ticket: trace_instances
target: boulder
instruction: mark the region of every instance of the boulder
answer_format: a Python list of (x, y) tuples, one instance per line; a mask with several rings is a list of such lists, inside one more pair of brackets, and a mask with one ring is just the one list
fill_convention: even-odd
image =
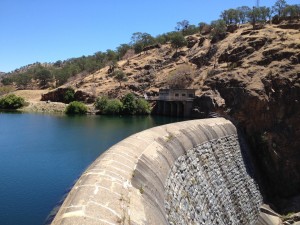
[(227, 32), (233, 33), (238, 29), (238, 25), (236, 24), (231, 24), (227, 26)]
[(186, 40), (187, 40), (187, 46), (188, 48), (192, 48), (198, 41), (198, 38), (192, 36), (188, 36)]
[(151, 45), (144, 47), (142, 51), (146, 51), (151, 50), (157, 48), (161, 48), (161, 44), (158, 43), (158, 44)]

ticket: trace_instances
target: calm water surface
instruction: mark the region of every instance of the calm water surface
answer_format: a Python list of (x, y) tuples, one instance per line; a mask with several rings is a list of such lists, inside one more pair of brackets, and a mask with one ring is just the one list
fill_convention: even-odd
[(27, 114), (5, 113), (0, 113), (0, 225), (43, 225), (47, 217), (53, 208), (60, 200), (64, 194), (85, 169), (103, 152), (114, 144), (128, 136), (139, 131), (155, 126), (167, 123), (178, 121), (176, 118), (158, 117), (117, 117), (93, 116), (73, 117), (37, 114)]

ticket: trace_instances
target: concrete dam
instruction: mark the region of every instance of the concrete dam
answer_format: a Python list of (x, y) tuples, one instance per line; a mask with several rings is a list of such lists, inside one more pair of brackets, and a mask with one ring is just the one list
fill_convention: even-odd
[(262, 197), (254, 180), (248, 173), (240, 147), (236, 129), (230, 121), (222, 118), (193, 120), (165, 125), (149, 129), (133, 135), (113, 146), (99, 157), (82, 175), (71, 190), (52, 222), (53, 225), (92, 225), (96, 224), (111, 225), (115, 224), (138, 225), (150, 224), (157, 225), (194, 224), (221, 225), (272, 224), (263, 221), (259, 216), (259, 208), (262, 203)]

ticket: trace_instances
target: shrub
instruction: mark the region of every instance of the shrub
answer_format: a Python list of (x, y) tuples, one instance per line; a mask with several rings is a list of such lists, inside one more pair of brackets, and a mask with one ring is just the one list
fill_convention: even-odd
[(227, 29), (225, 21), (221, 19), (214, 21), (211, 22), (212, 31), (211, 32), (211, 36), (214, 43), (225, 38), (226, 34), (226, 29)]
[(122, 98), (123, 108), (123, 113), (127, 114), (131, 114), (132, 115), (136, 114), (137, 105), (136, 104), (136, 98), (133, 93), (129, 93), (127, 94)]
[(144, 99), (137, 99), (136, 102), (136, 114), (140, 114), (141, 115), (146, 114), (150, 114), (151, 110), (150, 104)]
[(112, 115), (119, 114), (122, 112), (123, 105), (121, 101), (117, 99), (110, 99), (112, 100), (108, 100), (105, 107), (104, 108), (102, 112), (104, 113), (102, 114), (108, 114)]
[(123, 71), (119, 70), (115, 70), (117, 71), (114, 71), (113, 76), (116, 81), (119, 82), (121, 88), (122, 81), (123, 82), (124, 82), (128, 80), (127, 76), (126, 75)]
[(86, 105), (82, 103), (77, 101), (74, 101), (70, 103), (66, 108), (66, 109), (65, 113), (70, 115), (73, 114), (85, 114), (87, 113), (87, 109)]
[(20, 108), (25, 105), (25, 100), (21, 97), (19, 97), (13, 94), (10, 94), (0, 99), (0, 109), (16, 109)]
[(149, 104), (146, 100), (142, 99), (138, 99), (134, 94), (130, 93), (127, 93), (121, 100), (121, 101), (117, 99), (110, 99), (106, 96), (103, 96), (97, 99), (95, 103), (95, 108), (101, 111), (100, 112), (100, 113), (105, 114), (109, 114), (114, 115), (124, 113), (122, 114), (126, 114), (133, 115), (138, 114), (142, 115), (146, 114), (150, 114), (151, 110), (151, 108)]
[(69, 103), (75, 100), (75, 90), (73, 88), (69, 87), (68, 87), (65, 93), (63, 99), (64, 97), (64, 103)]
[(97, 97), (95, 104), (94, 103), (95, 108), (101, 111), (103, 111), (105, 108), (109, 100), (107, 96), (102, 96), (98, 98)]
[(171, 46), (176, 49), (176, 53), (178, 49), (179, 48), (183, 47), (187, 45), (187, 42), (182, 33), (174, 33), (174, 34), (171, 39)]

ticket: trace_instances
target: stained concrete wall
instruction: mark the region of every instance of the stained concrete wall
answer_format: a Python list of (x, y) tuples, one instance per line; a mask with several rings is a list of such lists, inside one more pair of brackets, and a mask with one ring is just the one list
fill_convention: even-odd
[[(113, 146), (98, 158), (84, 173), (77, 182), (67, 197), (53, 221), (52, 225), (63, 224), (70, 224), (74, 225), (85, 224), (151, 224), (156, 225), (171, 224), (189, 224), (223, 224), (227, 221), (234, 221), (230, 224), (254, 224), (257, 219), (258, 205), (262, 202), (253, 180), (248, 175), (243, 165), (240, 151), (238, 147), (236, 129), (230, 122), (221, 118), (203, 120), (194, 120), (170, 124), (149, 129), (131, 136)], [(188, 161), (204, 156), (208, 157), (207, 165), (203, 165), (205, 158), (198, 164), (199, 170), (192, 171), (189, 166), (194, 165)], [(193, 201), (183, 203), (183, 199), (187, 199), (187, 195), (183, 196), (186, 191), (201, 207), (197, 209)], [(184, 211), (194, 207), (195, 214), (187, 216)], [(217, 162), (216, 156), (220, 162), (217, 169), (211, 166), (211, 162)], [(214, 154), (219, 147), (224, 150), (222, 154)], [(232, 141), (229, 147), (225, 144), (228, 139)], [(171, 204), (178, 213), (173, 213), (170, 206)], [(252, 212), (251, 216), (247, 216), (248, 212)], [(203, 146), (213, 146), (211, 149)], [(184, 170), (180, 167), (185, 164)], [(195, 152), (199, 152), (193, 157)], [(226, 216), (216, 216), (222, 214)], [(181, 180), (177, 177), (181, 176)]]

